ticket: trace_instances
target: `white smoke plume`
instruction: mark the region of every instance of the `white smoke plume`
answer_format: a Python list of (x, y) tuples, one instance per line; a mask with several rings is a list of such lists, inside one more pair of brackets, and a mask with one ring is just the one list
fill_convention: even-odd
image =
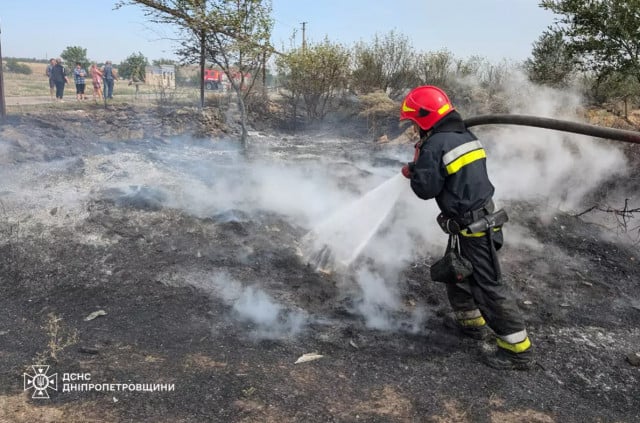
[(231, 315), (238, 321), (249, 325), (250, 335), (257, 339), (278, 339), (289, 338), (303, 332), (309, 324), (310, 317), (305, 311), (297, 308), (284, 306), (267, 293), (256, 284), (244, 284), (234, 279), (224, 272), (218, 272), (205, 279), (200, 279), (197, 284), (199, 288), (206, 290), (211, 295), (220, 299), (231, 308)]
[[(58, 165), (48, 163), (8, 167), (1, 172), (5, 183), (3, 200), (8, 208), (43, 219), (60, 218), (49, 213), (50, 208), (62, 207), (83, 217), (86, 202), (117, 190), (129, 196), (154, 191), (160, 204), (200, 217), (210, 217), (229, 210), (238, 210), (250, 215), (259, 211), (276, 213), (309, 230), (360, 199), (367, 193), (398, 174), (401, 164), (374, 167), (364, 151), (354, 160), (338, 153), (357, 141), (332, 139), (300, 139), (295, 146), (285, 144), (276, 151), (252, 160), (241, 159), (236, 149), (221, 143), (181, 143), (176, 140), (153, 151), (118, 148), (108, 153), (83, 157), (82, 172), (62, 175)], [(626, 168), (624, 157), (617, 146), (602, 140), (541, 129), (509, 126), (472, 128), (488, 150), (488, 168), (496, 189), (496, 201), (524, 200), (549, 205), (553, 208), (569, 209), (579, 206), (584, 196), (606, 179), (623, 174)], [(445, 236), (434, 222), (438, 211), (434, 201), (423, 202), (407, 190), (401, 195), (375, 235), (369, 239), (372, 228), (356, 224), (364, 217), (395, 200), (387, 196), (379, 197), (379, 204), (368, 202), (336, 222), (334, 229), (358, 247), (367, 241), (359, 256), (362, 263), (373, 263), (375, 272), (356, 266), (350, 270), (358, 289), (357, 308), (371, 327), (394, 329), (399, 328), (393, 313), (404, 309), (400, 273), (409, 263), (426, 256), (433, 258), (444, 251)], [(213, 275), (213, 284), (238, 317), (256, 325), (257, 332), (267, 334), (275, 326), (277, 335), (297, 333), (305, 327), (306, 316), (300, 311), (286, 309), (257, 287), (242, 288), (239, 283)], [(578, 120), (579, 96), (569, 91), (559, 91), (530, 84), (515, 73), (507, 84), (506, 102), (514, 113)], [(405, 145), (398, 150), (380, 153), (407, 163), (413, 156), (412, 145)], [(274, 138), (259, 140), (272, 147), (282, 141)], [(0, 155), (11, 154), (11, 150), (0, 142)], [(10, 162), (0, 156), (0, 163)]]
[[(510, 126), (491, 128), (474, 128), (488, 152), (488, 165), (490, 176), (496, 188), (495, 202), (519, 200), (549, 205), (549, 213), (578, 207), (585, 196), (605, 180), (623, 175), (626, 168), (625, 158), (618, 146), (604, 140), (543, 129)], [(398, 328), (392, 313), (403, 308), (399, 290), (400, 273), (411, 261), (421, 256), (430, 255), (435, 259), (444, 249), (445, 237), (434, 222), (438, 211), (434, 201), (424, 202), (410, 193), (400, 198), (394, 212), (383, 226), (388, 228), (377, 233), (362, 252), (363, 262), (375, 262), (376, 273), (356, 268), (354, 277), (362, 291), (359, 309), (371, 327), (390, 329)], [(512, 113), (572, 120), (579, 120), (576, 112), (580, 106), (580, 98), (573, 92), (540, 87), (527, 82), (521, 74), (514, 73), (507, 82), (506, 102), (512, 107)], [(370, 236), (365, 230), (355, 231), (359, 227), (349, 222), (357, 221), (359, 214), (374, 206), (363, 202), (361, 210), (334, 227), (327, 229), (328, 234), (343, 229), (354, 245)], [(512, 234), (519, 245), (539, 248), (540, 244), (521, 228)], [(407, 145), (405, 161), (409, 161), (413, 153), (411, 147)], [(391, 199), (386, 198), (379, 201), (386, 207)]]
[[(485, 142), (488, 152), (488, 167), (495, 186), (497, 199), (522, 200), (545, 203), (562, 210), (571, 210), (581, 205), (583, 197), (607, 179), (624, 175), (627, 169), (626, 160), (619, 145), (605, 140), (551, 130), (518, 126), (509, 126), (487, 131), (485, 127), (475, 131)], [(510, 95), (507, 102), (511, 107), (511, 113), (578, 121), (577, 111), (582, 103), (578, 95), (570, 90), (560, 90), (538, 86), (528, 82), (522, 74), (514, 72), (506, 83), (507, 91)]]

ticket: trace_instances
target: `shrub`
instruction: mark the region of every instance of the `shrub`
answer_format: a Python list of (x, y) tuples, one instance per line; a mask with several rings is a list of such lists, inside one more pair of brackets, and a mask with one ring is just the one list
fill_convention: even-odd
[(7, 69), (9, 72), (28, 75), (32, 74), (32, 70), (28, 65), (21, 63), (20, 63), (15, 59), (7, 59), (6, 63)]

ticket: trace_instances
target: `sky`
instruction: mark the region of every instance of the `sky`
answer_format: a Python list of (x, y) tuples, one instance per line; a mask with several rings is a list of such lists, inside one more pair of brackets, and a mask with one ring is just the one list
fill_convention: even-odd
[[(306, 22), (305, 35), (308, 42), (319, 42), (326, 38), (350, 46), (359, 41), (369, 42), (376, 34), (384, 35), (393, 30), (408, 37), (415, 49), (423, 52), (447, 49), (460, 59), (478, 54), (492, 61), (509, 60), (521, 61), (529, 57), (532, 44), (554, 20), (553, 14), (539, 7), (537, 0), (407, 0), (400, 2), (369, 0), (273, 0), (273, 17), (275, 21), (272, 42), (277, 49), (288, 50), (292, 45), (299, 46), (302, 40), (302, 22)], [(140, 6), (127, 6), (114, 11), (115, 0), (90, 0), (76, 4), (35, 0), (0, 0), (0, 41), (3, 56), (43, 59), (59, 56), (67, 46), (86, 47), (88, 60), (120, 62), (132, 54), (142, 53), (149, 61), (162, 58), (175, 59), (175, 32), (172, 27), (148, 23)]]

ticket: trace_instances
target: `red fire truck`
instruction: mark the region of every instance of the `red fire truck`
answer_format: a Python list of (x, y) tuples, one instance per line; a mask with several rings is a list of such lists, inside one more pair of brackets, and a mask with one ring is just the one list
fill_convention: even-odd
[[(205, 69), (204, 79), (205, 83), (205, 88), (208, 90), (229, 90), (229, 81), (227, 76), (222, 70), (212, 69)], [(233, 79), (235, 83), (239, 84), (242, 76), (240, 73), (236, 71), (232, 75)], [(242, 89), (245, 89), (251, 77), (251, 74), (245, 72), (244, 77), (244, 83)]]
[(217, 90), (222, 88), (223, 72), (219, 70), (213, 69), (205, 69), (204, 79), (205, 83), (205, 88), (208, 90)]

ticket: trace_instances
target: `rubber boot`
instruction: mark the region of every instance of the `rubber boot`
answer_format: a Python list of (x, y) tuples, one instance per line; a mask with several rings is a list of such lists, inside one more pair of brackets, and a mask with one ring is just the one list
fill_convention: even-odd
[(523, 352), (517, 353), (498, 347), (496, 352), (492, 354), (484, 356), (484, 360), (485, 364), (492, 368), (499, 370), (530, 370), (534, 362), (533, 359), (533, 353), (531, 348)]
[(482, 318), (482, 324), (464, 325), (458, 320), (451, 316), (448, 315), (444, 317), (443, 322), (444, 327), (451, 330), (458, 335), (476, 340), (486, 340), (491, 338), (491, 332)]

